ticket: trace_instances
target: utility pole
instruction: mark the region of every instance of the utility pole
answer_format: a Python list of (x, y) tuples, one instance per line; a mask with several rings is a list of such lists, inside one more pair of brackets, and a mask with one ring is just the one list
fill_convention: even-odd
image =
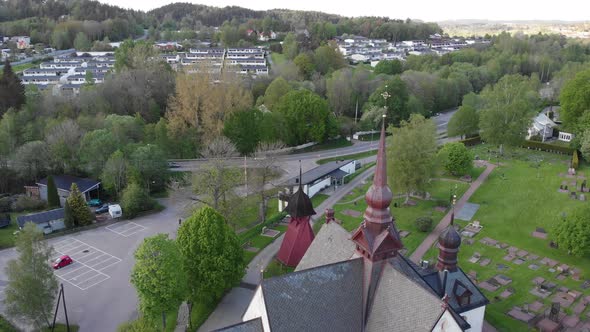
[(67, 332), (70, 332), (69, 320), (68, 317), (66, 304), (65, 299), (65, 295), (63, 286), (63, 282), (61, 285), (60, 283), (60, 290), (58, 296), (58, 300), (54, 314), (53, 321), (51, 329), (52, 332), (56, 329), (55, 328), (56, 319), (59, 307), (61, 302), (63, 303), (64, 311), (66, 322), (66, 326)]
[(248, 157), (244, 156), (244, 171), (245, 181), (246, 197), (248, 196), (248, 187), (247, 170), (247, 158)]
[(356, 129), (358, 114), (358, 96), (356, 102), (355, 116), (355, 120), (354, 125), (355, 123), (355, 129)]

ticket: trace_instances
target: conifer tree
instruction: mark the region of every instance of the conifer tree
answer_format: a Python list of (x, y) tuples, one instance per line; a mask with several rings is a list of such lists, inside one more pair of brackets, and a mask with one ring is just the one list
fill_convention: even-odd
[(49, 207), (57, 207), (61, 206), (56, 185), (54, 179), (52, 175), (49, 175), (47, 181), (47, 199)]
[(84, 198), (78, 188), (77, 184), (73, 182), (70, 191), (70, 195), (67, 200), (69, 205), (74, 226), (83, 226), (88, 225), (93, 221), (93, 216)]
[(18, 109), (26, 102), (24, 85), (14, 72), (8, 60), (6, 60), (3, 69), (3, 74), (0, 80), (0, 117), (10, 108)]

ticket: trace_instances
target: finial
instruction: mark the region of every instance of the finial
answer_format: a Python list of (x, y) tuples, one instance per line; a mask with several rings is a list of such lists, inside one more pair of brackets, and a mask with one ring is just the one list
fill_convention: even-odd
[(301, 190), (302, 186), (302, 171), (301, 160), (299, 160), (299, 187)]
[(454, 225), (454, 212), (453, 210), (451, 217), (450, 224), (451, 226)]

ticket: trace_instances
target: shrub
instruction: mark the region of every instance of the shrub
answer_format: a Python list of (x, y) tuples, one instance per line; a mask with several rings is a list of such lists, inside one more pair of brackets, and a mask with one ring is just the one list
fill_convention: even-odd
[(572, 168), (577, 169), (578, 169), (579, 165), (579, 161), (578, 152), (577, 150), (574, 150), (572, 158)]
[(14, 212), (32, 211), (44, 209), (47, 203), (41, 200), (23, 195), (20, 195), (17, 199), (13, 204), (12, 208)]
[(155, 201), (150, 197), (145, 189), (136, 183), (131, 183), (122, 191), (121, 206), (124, 218), (133, 218), (137, 216), (140, 212), (152, 210), (155, 206)]
[(425, 216), (421, 216), (423, 217), (418, 217), (415, 221), (416, 226), (420, 232), (426, 232), (430, 230), (432, 226), (433, 221), (431, 217)]
[(445, 144), (441, 150), (439, 151), (438, 156), (446, 171), (447, 171), (454, 175), (463, 175), (469, 172), (473, 166), (472, 158), (471, 154), (467, 149), (463, 143), (457, 142)]

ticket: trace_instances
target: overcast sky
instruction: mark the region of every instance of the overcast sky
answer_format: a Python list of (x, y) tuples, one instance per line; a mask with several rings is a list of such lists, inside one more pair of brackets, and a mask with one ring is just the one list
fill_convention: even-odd
[[(182, 2), (191, 2), (214, 6), (221, 6), (234, 5), (259, 10), (282, 8), (319, 11), (349, 16), (386, 16), (403, 19), (408, 18), (435, 21), (459, 19), (521, 20), (564, 20), (573, 21), (590, 20), (590, 0), (584, 0), (501, 0), (489, 1), (465, 0), (449, 0), (445, 1), (437, 0), (374, 0), (370, 1), (346, 0), (292, 0), (288, 1), (264, 0), (182, 0)], [(144, 10), (150, 10), (176, 1), (168, 0), (99, 0), (99, 1), (123, 7)]]

